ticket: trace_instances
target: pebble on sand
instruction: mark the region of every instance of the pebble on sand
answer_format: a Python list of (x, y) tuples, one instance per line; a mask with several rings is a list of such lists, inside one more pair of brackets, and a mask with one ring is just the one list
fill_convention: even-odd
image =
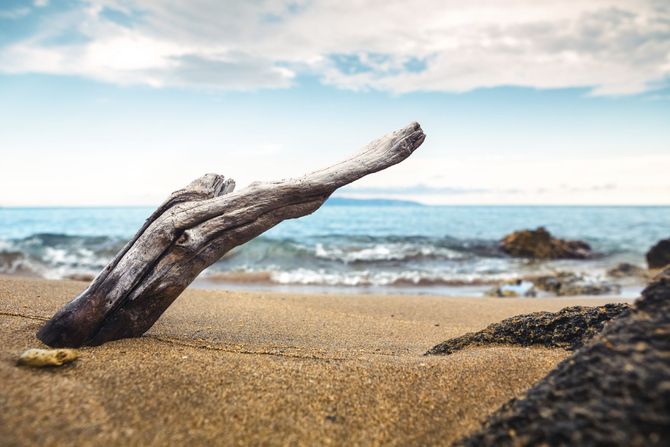
[(29, 349), (22, 353), (17, 362), (18, 365), (23, 366), (37, 367), (56, 366), (60, 366), (72, 362), (77, 359), (79, 355), (77, 351), (72, 349), (38, 349)]

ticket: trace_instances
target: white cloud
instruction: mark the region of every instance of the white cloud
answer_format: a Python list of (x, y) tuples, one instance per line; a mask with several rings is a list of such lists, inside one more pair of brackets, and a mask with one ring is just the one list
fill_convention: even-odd
[(30, 13), (30, 8), (22, 7), (6, 10), (0, 10), (0, 19), (5, 19), (14, 20), (19, 19), (26, 16)]
[[(478, 88), (511, 85), (541, 88), (590, 87), (594, 95), (634, 94), (652, 89), (670, 77), (670, 5), (664, 0), (594, 0), (587, 2), (568, 2), (556, 0), (489, 0), (466, 2), (451, 0), (288, 1), (268, 0), (262, 2), (201, 0), (182, 2), (174, 0), (91, 0), (82, 8), (45, 18), (38, 34), (0, 48), (0, 70), (13, 73), (36, 72), (85, 76), (115, 83), (135, 83), (159, 86), (186, 85), (209, 88), (242, 89), (289, 87), (297, 74), (313, 74), (326, 83), (349, 89), (378, 89), (398, 93), (417, 91), (466, 91)], [(56, 44), (52, 41), (74, 32), (80, 37), (75, 42)]]

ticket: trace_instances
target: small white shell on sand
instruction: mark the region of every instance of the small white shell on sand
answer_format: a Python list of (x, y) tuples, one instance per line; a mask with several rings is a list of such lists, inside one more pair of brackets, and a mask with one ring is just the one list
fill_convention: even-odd
[(22, 353), (17, 362), (18, 365), (35, 367), (56, 366), (60, 366), (64, 364), (69, 363), (77, 359), (79, 354), (76, 350), (70, 349), (29, 349)]

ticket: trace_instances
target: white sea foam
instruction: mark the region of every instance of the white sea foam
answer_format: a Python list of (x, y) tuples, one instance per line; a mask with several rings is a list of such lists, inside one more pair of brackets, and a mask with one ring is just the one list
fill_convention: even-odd
[[(408, 225), (408, 209), (358, 207), (354, 210), (325, 206), (320, 212), (307, 218), (286, 222), (231, 252), (205, 272), (249, 272), (251, 280), (273, 281), (278, 284), (302, 284), (318, 286), (445, 286), (488, 283), (559, 271), (602, 273), (620, 261), (644, 265), (644, 251), (654, 242), (665, 235), (670, 221), (670, 208), (629, 209), (580, 208), (569, 210), (570, 219), (566, 219), (565, 209), (536, 207), (524, 209), (476, 207), (423, 207), (410, 210), (413, 224)], [(55, 278), (96, 274), (122, 248), (125, 239), (131, 237), (151, 210), (115, 209), (48, 210), (16, 210), (0, 209), (0, 272), (35, 274)], [(605, 257), (591, 260), (530, 262), (506, 257), (500, 252), (497, 241), (513, 228), (533, 228), (540, 224), (548, 226), (557, 236), (588, 240)], [(602, 222), (595, 227), (592, 222)]]
[(426, 245), (421, 245), (406, 243), (392, 243), (376, 244), (366, 247), (352, 247), (331, 246), (327, 247), (321, 243), (317, 243), (314, 249), (314, 253), (317, 258), (341, 261), (346, 263), (384, 261), (401, 261), (423, 257), (425, 258), (432, 257), (446, 259), (460, 259), (466, 257), (463, 253), (445, 248)]
[(511, 279), (515, 276), (508, 273), (492, 274), (485, 276), (469, 274), (443, 275), (435, 273), (416, 271), (393, 272), (389, 271), (371, 271), (367, 270), (359, 271), (336, 272), (319, 269), (315, 270), (303, 268), (286, 271), (276, 271), (271, 273), (271, 281), (281, 284), (317, 285), (342, 286), (369, 286), (422, 285), (426, 286), (433, 285), (458, 285), (490, 283)]

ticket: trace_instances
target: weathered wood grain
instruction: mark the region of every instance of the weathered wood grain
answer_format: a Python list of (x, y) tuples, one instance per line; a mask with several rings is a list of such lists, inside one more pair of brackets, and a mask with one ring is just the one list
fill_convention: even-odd
[(294, 179), (254, 184), (234, 193), (234, 182), (216, 174), (207, 174), (171, 195), (148, 219), (137, 233), (81, 294), (55, 314), (38, 332), (37, 337), (51, 347), (76, 347), (84, 345), (97, 345), (115, 339), (140, 336), (149, 329), (160, 316), (201, 271), (219, 259), (229, 250), (254, 238), (283, 220), (307, 215), (317, 210), (335, 190), (364, 176), (387, 168), (404, 160), (423, 143), (425, 136), (417, 122), (372, 142), (351, 158), (322, 170)]

